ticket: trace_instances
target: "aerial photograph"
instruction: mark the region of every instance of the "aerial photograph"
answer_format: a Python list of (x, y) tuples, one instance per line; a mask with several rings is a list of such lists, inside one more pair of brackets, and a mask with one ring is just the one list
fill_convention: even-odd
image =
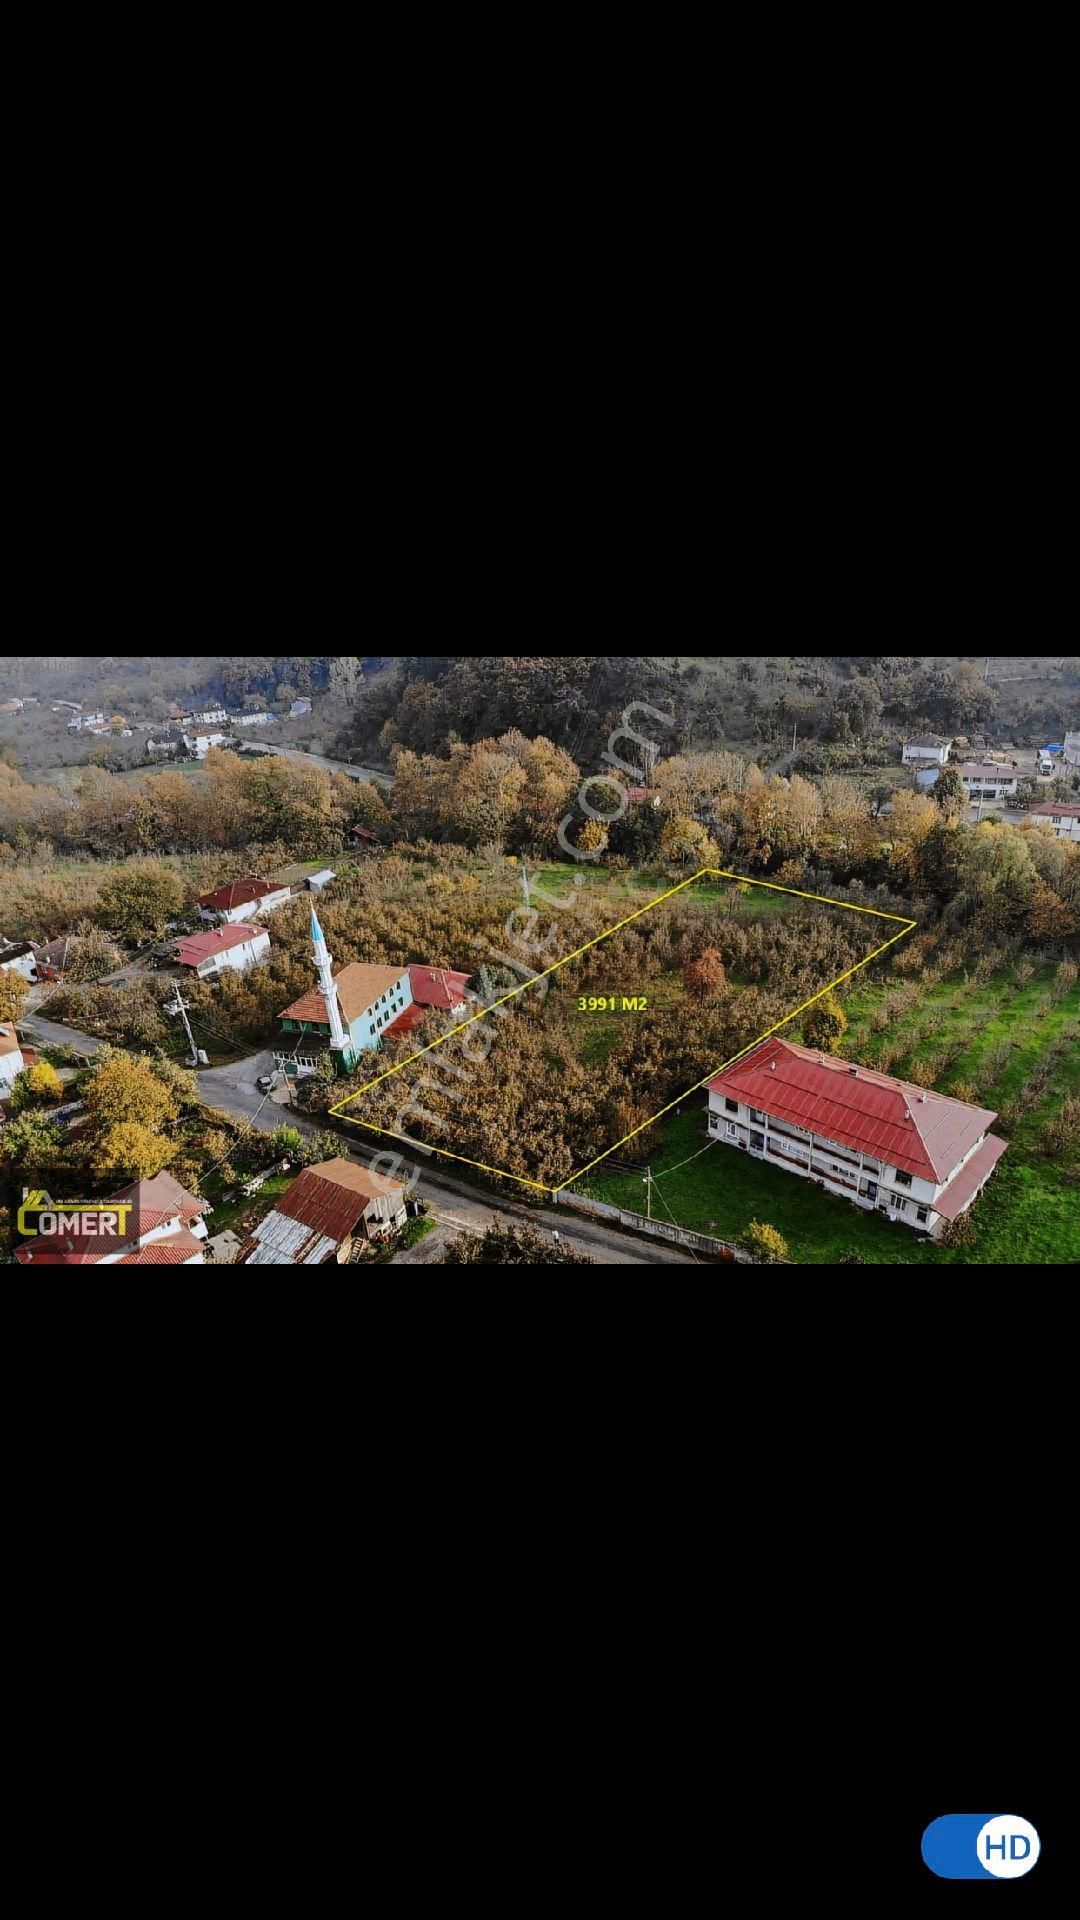
[(1080, 1263), (1080, 656), (711, 656), (41, 656), (9, 658), (0, 670), (0, 1160), (4, 1258), (23, 1272), (45, 1266), (981, 1266)]

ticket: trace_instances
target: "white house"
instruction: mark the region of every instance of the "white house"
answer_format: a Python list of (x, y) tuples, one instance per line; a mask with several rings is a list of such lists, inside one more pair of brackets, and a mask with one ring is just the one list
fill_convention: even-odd
[(161, 753), (177, 753), (186, 748), (186, 740), (181, 732), (166, 731), (161, 733), (159, 737), (151, 737), (147, 739), (146, 750), (148, 754)]
[(26, 1064), (14, 1025), (4, 1022), (0, 1027), (0, 1094), (6, 1095), (10, 1090), (17, 1075), (23, 1071)]
[(1018, 774), (1014, 767), (989, 764), (967, 763), (961, 767), (961, 777), (965, 788), (972, 800), (985, 799), (1003, 799), (1016, 795), (1018, 788)]
[(225, 724), (227, 719), (226, 710), (218, 708), (183, 716), (181, 724), (195, 728), (206, 728)]
[[(68, 1232), (49, 1233), (17, 1249), (15, 1259), (23, 1265), (204, 1265), (207, 1228), (203, 1216), (209, 1209), (209, 1202), (187, 1192), (167, 1171), (140, 1181), (109, 1197), (109, 1206), (129, 1206), (122, 1236), (74, 1237)], [(70, 1196), (58, 1193), (56, 1197), (60, 1203)]]
[(1080, 843), (1080, 800), (1066, 803), (1041, 802), (1030, 807), (1030, 816), (1038, 823), (1045, 822), (1053, 831), (1058, 839)]
[(291, 899), (291, 888), (286, 884), (274, 883), (258, 875), (248, 874), (199, 897), (198, 906), (200, 917), (214, 924), (223, 921), (240, 924), (251, 921), (261, 914), (274, 911)]
[(265, 929), (243, 923), (222, 925), (206, 932), (181, 938), (171, 943), (173, 957), (179, 964), (192, 970), (202, 979), (213, 978), (229, 970), (243, 971), (268, 960), (270, 953), (270, 939)]
[(190, 734), (185, 732), (183, 736), (184, 743), (197, 759), (203, 759), (212, 748), (218, 747), (229, 743), (231, 737), (221, 732), (201, 732)]
[(245, 712), (227, 715), (227, 723), (232, 726), (242, 726), (264, 725), (276, 723), (276, 717), (268, 712), (252, 713)]
[(1080, 768), (1080, 731), (1072, 731), (1065, 734), (1063, 746), (1063, 756), (1066, 763), (1073, 767)]
[(708, 1127), (711, 1138), (790, 1173), (807, 1178), (857, 1205), (935, 1236), (968, 1209), (1008, 1145), (987, 1131), (997, 1114), (774, 1037), (708, 1082)]
[(345, 1264), (356, 1242), (382, 1237), (407, 1220), (405, 1183), (373, 1172), (343, 1158), (336, 1158), (304, 1170), (244, 1243), (239, 1254), (239, 1264)]
[(36, 950), (31, 942), (17, 942), (0, 946), (0, 970), (16, 972), (29, 983), (36, 981)]
[(312, 703), (310, 699), (301, 698), (293, 701), (287, 718), (291, 719), (310, 714), (312, 710)]
[(923, 764), (930, 762), (941, 768), (947, 764), (949, 751), (952, 745), (952, 740), (937, 736), (920, 737), (904, 743), (902, 753), (902, 764)]

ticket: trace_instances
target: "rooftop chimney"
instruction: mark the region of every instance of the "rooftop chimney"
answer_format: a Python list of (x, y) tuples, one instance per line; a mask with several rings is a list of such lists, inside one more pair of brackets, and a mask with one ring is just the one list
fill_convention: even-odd
[(859, 1071), (857, 1065), (849, 1065), (848, 1070), (849, 1075), (855, 1076), (857, 1077)]

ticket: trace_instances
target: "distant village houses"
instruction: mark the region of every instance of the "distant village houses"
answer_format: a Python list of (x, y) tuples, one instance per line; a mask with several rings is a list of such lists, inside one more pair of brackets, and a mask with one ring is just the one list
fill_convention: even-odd
[(293, 701), (287, 718), (294, 719), (312, 713), (312, 703), (310, 699), (298, 699)]
[(708, 1128), (711, 1138), (798, 1177), (811, 1179), (832, 1193), (934, 1237), (969, 1208), (1008, 1145), (989, 1131), (996, 1113), (781, 1039), (770, 1039), (708, 1082)]
[(245, 712), (230, 714), (222, 717), (230, 726), (239, 727), (258, 725), (262, 726), (276, 723), (276, 716), (268, 712)]

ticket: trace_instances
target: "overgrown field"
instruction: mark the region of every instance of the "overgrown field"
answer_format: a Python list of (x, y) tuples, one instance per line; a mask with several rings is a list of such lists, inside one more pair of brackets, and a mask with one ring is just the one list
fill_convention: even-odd
[[(867, 956), (899, 927), (893, 922), (726, 881), (695, 882), (664, 900), (624, 879), (605, 884), (598, 874), (574, 890), (565, 874), (546, 893), (569, 902), (563, 913), (545, 912), (534, 894), (535, 936), (509, 955), (505, 913), (493, 948), (458, 932), (455, 950), (478, 975), (477, 1009), (493, 1009), (448, 1040), (437, 1016), (362, 1065), (346, 1085), (315, 1090), (310, 1097), (324, 1106), (350, 1100), (347, 1117), (551, 1188), (631, 1136), (634, 1158), (646, 1157), (661, 1144), (652, 1118), (720, 1063)], [(424, 906), (428, 945), (401, 957), (419, 958), (449, 946), (440, 920), (489, 929), (495, 898), (479, 888), (472, 916), (458, 888), (439, 914), (438, 897)], [(555, 969), (499, 1007), (499, 999), (557, 962)], [(514, 917), (523, 929), (529, 924), (523, 906)]]
[[(658, 1217), (738, 1241), (754, 1219), (778, 1227), (797, 1263), (829, 1263), (852, 1253), (871, 1263), (950, 1264), (1074, 1264), (1080, 1260), (1080, 988), (1074, 963), (1047, 957), (1040, 962), (1003, 950), (968, 964), (945, 935), (923, 935), (898, 948), (888, 978), (858, 975), (845, 1002), (850, 1024), (841, 1049), (846, 1056), (998, 1111), (993, 1131), (1011, 1144), (962, 1226), (957, 1245), (932, 1244), (899, 1222), (861, 1211), (809, 1182), (707, 1140), (701, 1098), (669, 1124), (652, 1164), (654, 1210)], [(641, 1175), (614, 1173), (602, 1166), (581, 1185), (592, 1196), (641, 1211)]]

